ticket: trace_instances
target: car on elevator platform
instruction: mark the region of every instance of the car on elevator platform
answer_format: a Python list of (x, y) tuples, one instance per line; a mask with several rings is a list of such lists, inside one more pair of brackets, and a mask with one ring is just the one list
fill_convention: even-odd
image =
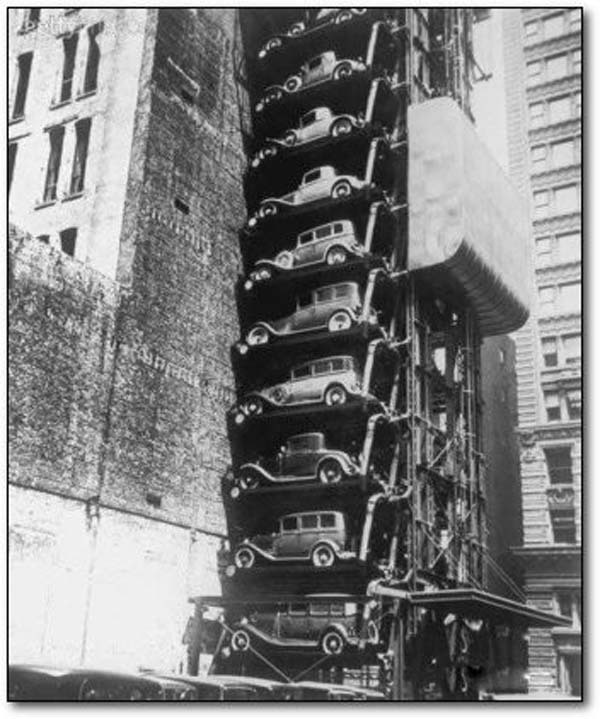
[(377, 645), (379, 641), (379, 633), (376, 623), (371, 619), (363, 620), (363, 607), (349, 596), (341, 594), (335, 597), (317, 595), (306, 595), (306, 600), (282, 604), (260, 607), (239, 622), (231, 637), (231, 647), (233, 651), (247, 651), (253, 642), (263, 642), (274, 647), (310, 650), (316, 649), (330, 655), (340, 655), (345, 649), (358, 647), (362, 627), (365, 626), (364, 641), (370, 645)]
[(248, 221), (248, 227), (252, 229), (257, 226), (258, 222), (296, 207), (328, 198), (341, 200), (346, 199), (358, 192), (370, 188), (372, 184), (353, 175), (339, 174), (333, 166), (321, 166), (305, 173), (297, 189), (292, 192), (277, 198), (273, 197), (267, 198), (261, 202), (256, 213)]
[(351, 258), (363, 257), (367, 254), (363, 245), (359, 239), (354, 223), (349, 220), (340, 220), (335, 222), (317, 226), (299, 234), (296, 240), (296, 247), (292, 250), (285, 250), (279, 253), (273, 260), (261, 259), (256, 262), (244, 286), (246, 290), (251, 290), (255, 283), (265, 282), (280, 274), (288, 274), (294, 271), (308, 267), (325, 264), (331, 266), (343, 264)]
[(258, 153), (254, 155), (250, 163), (251, 167), (257, 168), (263, 160), (278, 154), (281, 148), (300, 147), (316, 140), (328, 137), (338, 138), (350, 135), (357, 130), (361, 129), (366, 125), (362, 112), (357, 115), (347, 114), (338, 114), (326, 107), (317, 107), (308, 112), (300, 119), (298, 127), (286, 131), (281, 138), (267, 138), (266, 144)]
[(296, 298), (296, 312), (281, 319), (257, 322), (250, 328), (245, 337), (246, 344), (240, 343), (237, 348), (243, 355), (249, 348), (267, 344), (275, 340), (298, 334), (323, 330), (333, 333), (345, 331), (365, 321), (374, 326), (378, 324), (377, 312), (371, 307), (364, 308), (361, 289), (355, 281), (321, 287), (302, 294)]
[(344, 405), (350, 399), (366, 399), (370, 397), (362, 388), (362, 377), (356, 360), (351, 356), (331, 356), (299, 364), (291, 370), (290, 377), (287, 381), (246, 394), (238, 406), (234, 408), (234, 422), (239, 425), (249, 418), (258, 416), (266, 412), (285, 407), (294, 407), (313, 404), (324, 404), (328, 406)]
[(275, 467), (272, 472), (260, 462), (245, 463), (240, 468), (230, 495), (236, 499), (242, 491), (255, 488), (261, 485), (271, 485), (303, 482), (318, 481), (323, 484), (336, 484), (344, 479), (358, 476), (360, 470), (357, 457), (353, 459), (345, 452), (328, 448), (323, 434), (319, 432), (292, 435), (278, 454), (275, 461)]
[(283, 97), (331, 80), (338, 81), (346, 80), (353, 76), (367, 72), (367, 67), (361, 58), (355, 60), (346, 58), (339, 59), (334, 51), (328, 51), (312, 58), (302, 65), (298, 73), (288, 77), (282, 85), (272, 85), (266, 88), (263, 96), (255, 106), (256, 112), (262, 112), (272, 103), (280, 101)]
[(347, 518), (343, 513), (334, 511), (312, 511), (285, 515), (278, 520), (278, 531), (268, 535), (259, 535), (242, 541), (234, 551), (233, 560), (236, 567), (243, 570), (253, 567), (258, 560), (268, 563), (311, 563), (316, 567), (331, 567), (338, 561), (354, 560), (357, 553), (351, 549), (352, 540), (347, 524)]
[(272, 51), (283, 46), (289, 40), (295, 38), (299, 38), (316, 29), (331, 24), (342, 24), (367, 13), (367, 8), (321, 8), (317, 14), (313, 23), (309, 24), (303, 21), (298, 21), (292, 24), (287, 31), (273, 36), (262, 46), (258, 53), (258, 58), (264, 60), (268, 55)]

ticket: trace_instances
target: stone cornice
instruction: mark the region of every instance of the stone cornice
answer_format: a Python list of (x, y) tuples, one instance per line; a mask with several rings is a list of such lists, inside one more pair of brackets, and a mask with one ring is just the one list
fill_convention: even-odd
[(532, 189), (544, 189), (555, 186), (562, 183), (575, 181), (581, 183), (581, 166), (578, 162), (573, 164), (559, 168), (552, 169), (537, 173), (532, 173)]
[(575, 73), (559, 78), (535, 85), (526, 88), (527, 100), (529, 103), (542, 100), (557, 95), (565, 94), (570, 92), (581, 91), (582, 87), (581, 78), (581, 74)]
[(581, 214), (579, 211), (563, 215), (558, 215), (547, 218), (535, 220), (533, 226), (535, 236), (554, 233), (581, 227)]
[(546, 40), (541, 40), (535, 43), (526, 44), (524, 49), (526, 61), (531, 61), (562, 52), (581, 48), (581, 34), (579, 30), (568, 33)]
[(541, 127), (529, 129), (529, 140), (531, 144), (538, 143), (548, 140), (553, 140), (562, 137), (566, 138), (576, 136), (581, 136), (581, 118), (572, 118), (564, 121), (552, 124), (547, 124)]
[(581, 260), (574, 260), (569, 262), (559, 263), (555, 263), (549, 266), (536, 268), (536, 284), (544, 283), (552, 281), (559, 281), (575, 279), (577, 280), (581, 279)]

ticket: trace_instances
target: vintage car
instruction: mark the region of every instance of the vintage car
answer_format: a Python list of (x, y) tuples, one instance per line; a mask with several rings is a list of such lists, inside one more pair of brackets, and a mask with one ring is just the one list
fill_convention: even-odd
[(367, 398), (361, 387), (362, 377), (356, 361), (352, 356), (332, 356), (303, 363), (291, 369), (290, 379), (285, 382), (256, 391), (249, 392), (238, 406), (234, 408), (236, 424), (242, 424), (247, 418), (260, 415), (265, 411), (286, 407), (324, 403), (328, 406), (344, 405), (350, 398)]
[(310, 562), (316, 567), (331, 567), (336, 561), (354, 559), (357, 553), (350, 550), (351, 539), (348, 529), (345, 515), (340, 512), (328, 511), (313, 511), (287, 515), (279, 519), (277, 532), (267, 535), (258, 535), (250, 539), (245, 539), (234, 552), (234, 564), (239, 569), (250, 569), (259, 558), (269, 563)]
[(322, 166), (305, 173), (298, 188), (292, 192), (277, 198), (269, 197), (261, 202), (257, 212), (248, 222), (250, 228), (256, 226), (259, 221), (275, 215), (286, 209), (331, 197), (337, 199), (348, 198), (354, 193), (369, 187), (370, 183), (351, 175), (339, 175), (333, 166)]
[(359, 471), (358, 458), (352, 459), (346, 452), (326, 448), (325, 436), (319, 432), (292, 435), (278, 454), (276, 460), (276, 469), (272, 472), (260, 463), (246, 463), (241, 466), (231, 492), (233, 497), (239, 496), (241, 490), (251, 489), (263, 484), (272, 484), (307, 481), (318, 481), (324, 484), (335, 484), (346, 478), (356, 476)]
[[(326, 329), (332, 333), (344, 331), (363, 321), (362, 293), (357, 282), (347, 282), (318, 288), (312, 291), (304, 293), (296, 298), (296, 311), (289, 316), (277, 320), (261, 321), (254, 324), (246, 334), (247, 345), (251, 347), (267, 344), (270, 340), (297, 334)], [(367, 319), (370, 324), (376, 325), (378, 320), (376, 311), (370, 307)], [(246, 349), (243, 345), (239, 347), (243, 353)]]
[(275, 49), (283, 46), (285, 42), (291, 38), (298, 37), (315, 28), (330, 24), (338, 24), (346, 22), (358, 16), (362, 16), (367, 12), (367, 8), (322, 8), (317, 14), (315, 21), (309, 26), (304, 21), (299, 21), (290, 26), (286, 32), (273, 36), (263, 45), (259, 51), (258, 56), (261, 60), (267, 57), (268, 53)]
[(358, 239), (357, 233), (354, 225), (350, 220), (342, 220), (312, 228), (298, 235), (295, 249), (291, 251), (285, 250), (279, 253), (274, 260), (262, 259), (257, 261), (245, 284), (245, 289), (250, 290), (254, 283), (265, 281), (280, 273), (286, 273), (309, 266), (323, 264), (332, 265), (343, 264), (351, 257), (363, 257), (366, 253), (364, 247)]
[(294, 93), (330, 80), (340, 80), (349, 78), (353, 75), (364, 72), (368, 69), (362, 60), (345, 59), (338, 59), (334, 51), (328, 51), (312, 58), (302, 65), (298, 73), (288, 77), (282, 85), (272, 85), (266, 88), (263, 98), (257, 103), (255, 108), (257, 112), (262, 112), (269, 105), (282, 99), (284, 95)]
[(288, 700), (305, 701), (385, 701), (385, 694), (376, 691), (348, 685), (342, 685), (308, 681), (302, 681), (285, 685), (285, 689), (289, 697)]
[(267, 138), (267, 144), (251, 159), (251, 167), (258, 167), (263, 159), (277, 155), (279, 147), (286, 147), (301, 146), (325, 137), (340, 137), (349, 135), (356, 130), (364, 127), (365, 123), (363, 115), (337, 114), (327, 107), (317, 107), (303, 115), (297, 128), (288, 130), (281, 138)]
[[(239, 623), (231, 638), (231, 646), (234, 651), (247, 651), (254, 638), (279, 647), (317, 648), (326, 654), (339, 655), (348, 647), (358, 646), (362, 622), (362, 607), (347, 595), (340, 595), (334, 598), (325, 598), (320, 595), (307, 595), (307, 601), (282, 604), (260, 608)], [(366, 641), (370, 644), (378, 644), (379, 634), (376, 623), (369, 619), (366, 628)]]
[(221, 675), (202, 675), (198, 676), (184, 675), (152, 675), (164, 680), (175, 681), (190, 686), (195, 692), (195, 701), (269, 701), (275, 699), (274, 690), (282, 685), (276, 682), (265, 682), (264, 686), (260, 680), (256, 683), (252, 678)]

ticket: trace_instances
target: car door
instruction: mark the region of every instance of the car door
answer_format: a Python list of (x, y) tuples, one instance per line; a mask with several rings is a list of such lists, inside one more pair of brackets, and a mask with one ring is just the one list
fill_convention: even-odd
[(304, 557), (308, 557), (312, 548), (320, 536), (319, 531), (319, 518), (318, 514), (307, 514), (300, 517), (300, 529), (299, 552), (300, 556)]
[(306, 203), (327, 195), (328, 193), (327, 189), (329, 184), (329, 181), (320, 168), (306, 173), (299, 191), (300, 197), (300, 203)]
[(280, 524), (280, 533), (277, 539), (277, 555), (280, 557), (294, 557), (299, 555), (299, 520), (297, 516), (289, 516), (283, 518)]
[(310, 388), (313, 381), (312, 370), (311, 365), (305, 365), (293, 371), (292, 379), (289, 385), (290, 392), (289, 399), (289, 403), (302, 403), (310, 400)]
[(290, 323), (290, 331), (294, 332), (301, 331), (308, 329), (314, 325), (314, 319), (316, 314), (315, 293), (311, 292), (307, 292), (300, 295), (297, 299), (297, 307), (296, 311), (292, 317)]
[(317, 290), (315, 293), (316, 298), (315, 307), (315, 314), (313, 320), (313, 328), (319, 328), (326, 327), (329, 319), (333, 310), (336, 305), (336, 296), (334, 287), (328, 287)]
[(308, 61), (304, 75), (304, 83), (307, 85), (317, 82), (324, 76), (325, 70), (325, 56), (318, 56)]
[(307, 439), (304, 437), (290, 440), (283, 456), (282, 464), (283, 474), (290, 476), (302, 476), (308, 474), (306, 467), (307, 463)]
[(282, 615), (281, 628), (281, 634), (282, 638), (291, 639), (306, 639), (308, 631), (308, 609), (306, 603), (290, 603), (287, 608), (287, 612)]

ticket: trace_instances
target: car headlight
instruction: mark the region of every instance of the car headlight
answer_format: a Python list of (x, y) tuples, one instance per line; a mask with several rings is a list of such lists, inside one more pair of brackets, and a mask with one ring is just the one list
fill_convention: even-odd
[(278, 254), (276, 258), (276, 263), (282, 267), (287, 268), (292, 267), (293, 263), (293, 255), (289, 252), (285, 251)]

